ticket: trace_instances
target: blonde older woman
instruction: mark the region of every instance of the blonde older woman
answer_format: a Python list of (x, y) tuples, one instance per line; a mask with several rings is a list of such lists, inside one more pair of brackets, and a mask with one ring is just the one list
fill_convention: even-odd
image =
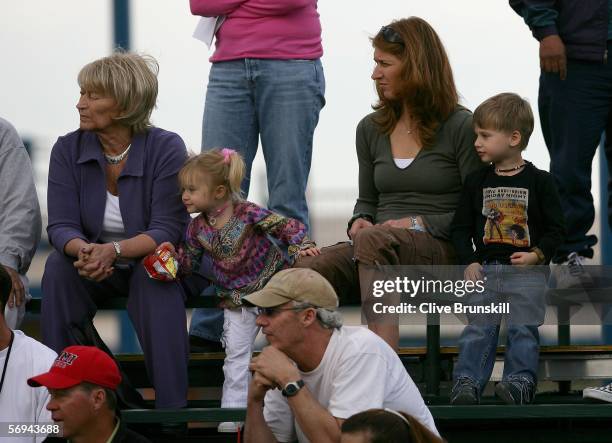
[(182, 407), (186, 404), (188, 349), (183, 291), (177, 283), (159, 282), (148, 277), (139, 259), (151, 253), (162, 242), (179, 242), (189, 218), (178, 193), (177, 174), (187, 156), (184, 143), (178, 135), (152, 126), (149, 119), (157, 98), (157, 64), (154, 59), (129, 53), (116, 53), (86, 65), (79, 74), (80, 97), (77, 104), (80, 122), (79, 129), (59, 138), (51, 153), (48, 190), (48, 237), (55, 250), (48, 258), (42, 281), (42, 330), (44, 343), (57, 351), (75, 343), (75, 332), (91, 321), (96, 311), (96, 300), (118, 295), (129, 296), (127, 308), (145, 355), (146, 366), (156, 391), (156, 408)]

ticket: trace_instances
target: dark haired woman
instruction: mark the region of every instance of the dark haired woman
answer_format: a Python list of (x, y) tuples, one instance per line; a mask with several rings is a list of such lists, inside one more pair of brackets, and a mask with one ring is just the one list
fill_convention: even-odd
[[(455, 263), (454, 252), (449, 241), (449, 230), (465, 176), (482, 165), (473, 147), (474, 139), (471, 111), (460, 106), (451, 68), (440, 38), (428, 23), (416, 16), (385, 25), (372, 40), (375, 65), (372, 75), (379, 97), (373, 112), (362, 119), (357, 128), (356, 142), (359, 167), (359, 194), (347, 232), (352, 241), (323, 249), (321, 256), (301, 258), (297, 266), (313, 268), (329, 279), (342, 299), (360, 291), (363, 305), (371, 304), (372, 265), (416, 265), (421, 264), (446, 265)], [(373, 319), (367, 317), (369, 327), (394, 348), (398, 348), (399, 334), (397, 317), (388, 316)]]

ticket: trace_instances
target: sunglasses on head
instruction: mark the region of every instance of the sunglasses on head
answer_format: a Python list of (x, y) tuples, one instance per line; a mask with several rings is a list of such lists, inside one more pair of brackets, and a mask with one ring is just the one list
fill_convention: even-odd
[(392, 43), (404, 45), (404, 41), (399, 33), (389, 26), (383, 26), (379, 32), (382, 36), (385, 41), (389, 43)]

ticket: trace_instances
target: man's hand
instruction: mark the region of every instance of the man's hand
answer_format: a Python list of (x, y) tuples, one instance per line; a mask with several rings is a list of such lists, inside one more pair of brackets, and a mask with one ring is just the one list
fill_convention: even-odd
[(247, 402), (250, 404), (254, 404), (263, 403), (266, 394), (268, 390), (276, 388), (275, 384), (271, 381), (266, 378), (258, 372), (254, 372), (249, 386), (248, 393), (248, 398)]
[(512, 265), (524, 266), (531, 265), (537, 265), (539, 262), (539, 258), (537, 254), (533, 252), (514, 252), (510, 257)]
[(373, 224), (369, 221), (363, 218), (359, 218), (355, 220), (354, 220), (348, 233), (349, 236), (352, 240), (359, 229), (360, 230), (369, 227), (373, 226)]
[(299, 373), (294, 363), (281, 351), (271, 346), (266, 346), (257, 357), (254, 357), (249, 365), (249, 370), (253, 371), (257, 374), (261, 375), (264, 379), (272, 383), (273, 385), (282, 389), (287, 383), (300, 379)]
[(24, 302), (25, 296), (25, 289), (17, 271), (12, 268), (7, 266), (3, 266), (9, 275), (11, 279), (12, 285), (12, 289), (8, 299), (8, 304), (9, 308), (13, 308), (15, 306), (20, 306)]
[(567, 61), (565, 47), (564, 43), (558, 35), (551, 35), (544, 38), (540, 41), (540, 63), (541, 69), (545, 72), (550, 72), (559, 73), (561, 80), (565, 80), (567, 73)]

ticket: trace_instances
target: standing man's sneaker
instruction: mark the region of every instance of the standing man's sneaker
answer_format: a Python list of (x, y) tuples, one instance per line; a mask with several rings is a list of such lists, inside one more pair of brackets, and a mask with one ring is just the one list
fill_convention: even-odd
[(502, 381), (497, 384), (495, 388), (495, 394), (503, 401), (507, 404), (514, 405), (520, 405), (529, 404), (532, 402), (535, 395), (536, 388), (534, 383), (526, 378), (521, 378), (519, 379)]
[(593, 286), (593, 280), (585, 268), (586, 262), (585, 264), (586, 258), (574, 252), (573, 252), (568, 255), (567, 260), (562, 263), (551, 267), (551, 288), (562, 289), (573, 289), (588, 288)]
[(470, 405), (479, 404), (479, 400), (478, 389), (475, 383), (470, 378), (464, 377), (459, 377), (456, 381), (452, 389), (450, 401), (452, 405)]
[(612, 403), (612, 383), (606, 385), (601, 387), (591, 388), (585, 388), (583, 391), (583, 399), (599, 401)]

